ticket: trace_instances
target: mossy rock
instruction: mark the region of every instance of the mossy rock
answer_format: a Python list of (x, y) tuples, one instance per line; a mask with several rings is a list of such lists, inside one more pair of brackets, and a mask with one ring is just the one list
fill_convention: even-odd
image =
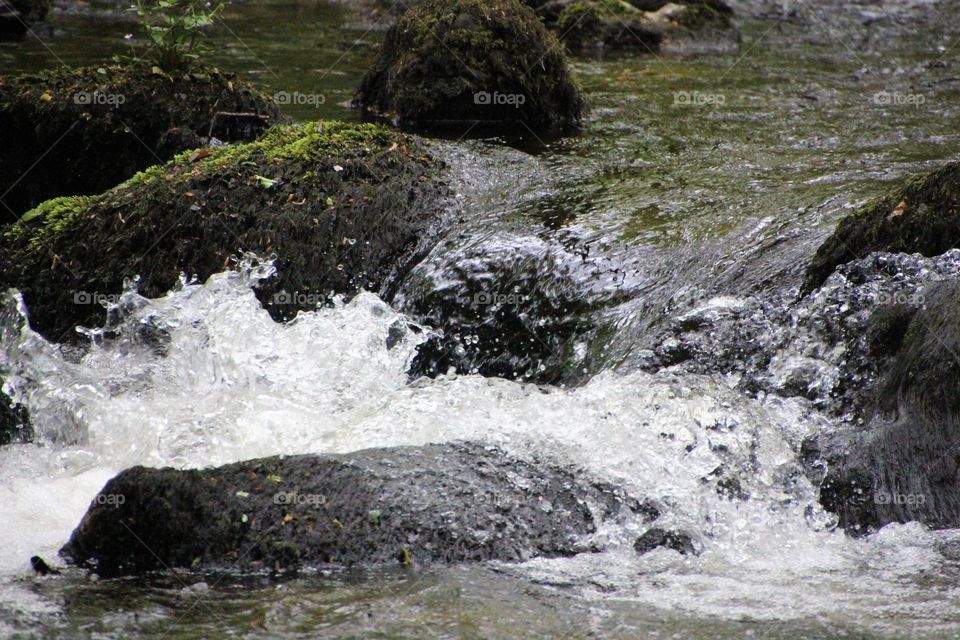
[(957, 208), (960, 195), (960, 163), (950, 163), (945, 167), (923, 176), (913, 178), (892, 192), (870, 202), (840, 222), (836, 230), (819, 248), (807, 268), (802, 293), (807, 294), (820, 286), (837, 266), (878, 251), (903, 253), (919, 253), (925, 256), (936, 256), (960, 244), (960, 216)]
[(517, 0), (426, 0), (407, 11), (389, 31), (380, 55), (364, 78), (355, 98), (355, 106), (376, 114), (394, 117), (402, 127), (421, 128), (482, 122), (536, 130), (570, 130), (578, 126), (586, 106), (568, 68), (562, 45), (544, 26), (531, 9)]
[(444, 165), (432, 158), (424, 143), (377, 125), (352, 125), (326, 122), (307, 125), (279, 125), (255, 143), (182, 153), (168, 164), (152, 167), (99, 196), (67, 196), (43, 203), (0, 236), (0, 286), (21, 289), (33, 328), (53, 341), (71, 337), (76, 325), (95, 326), (103, 322), (104, 309), (94, 303), (95, 295), (120, 293), (124, 279), (140, 275), (140, 293), (153, 298), (171, 289), (181, 272), (203, 279), (226, 268), (232, 256), (247, 250), (262, 256), (275, 253), (278, 273), (258, 294), (276, 319), (288, 319), (300, 309), (315, 308), (318, 299), (330, 293), (351, 293), (362, 287), (376, 291), (403, 266), (410, 250), (446, 204), (448, 189), (443, 181)]
[(554, 0), (541, 6), (539, 12), (567, 46), (573, 49), (593, 47), (616, 48), (632, 48), (653, 52), (657, 50), (664, 38), (664, 34), (646, 14), (623, 0), (578, 0), (571, 2), (560, 0)]
[(44, 201), (56, 196), (100, 193), (152, 165), (168, 160), (184, 147), (165, 143), (165, 134), (172, 129), (189, 129), (197, 134), (190, 139), (195, 144), (203, 137), (212, 136), (226, 142), (251, 141), (283, 118), (273, 101), (234, 76), (207, 69), (179, 75), (160, 74), (143, 65), (53, 71), (37, 75), (0, 78), (0, 131), (4, 131), (0, 162), (1, 219), (8, 221)]
[(52, 5), (52, 0), (0, 0), (0, 37), (9, 36), (20, 36), (27, 32), (31, 25), (45, 19)]

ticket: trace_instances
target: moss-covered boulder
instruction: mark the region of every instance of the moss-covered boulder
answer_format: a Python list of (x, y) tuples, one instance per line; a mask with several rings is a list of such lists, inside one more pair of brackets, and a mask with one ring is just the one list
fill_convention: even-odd
[(82, 195), (102, 192), (148, 167), (168, 159), (184, 149), (163, 138), (170, 129), (181, 128), (195, 132), (194, 142), (211, 137), (227, 142), (252, 140), (283, 118), (272, 100), (233, 76), (209, 70), (170, 76), (140, 65), (61, 70), (35, 75), (0, 78), (0, 129), (3, 143), (0, 148), (0, 220), (10, 221), (45, 200), (62, 195)]
[(538, 13), (544, 20), (547, 26), (556, 32), (565, 45), (573, 49), (598, 48), (627, 48), (650, 52), (656, 51), (665, 37), (662, 28), (643, 11), (622, 0), (553, 0), (538, 7)]
[(804, 295), (820, 286), (837, 266), (878, 251), (905, 253), (919, 253), (926, 256), (938, 255), (960, 244), (960, 212), (957, 205), (960, 200), (960, 163), (951, 163), (927, 175), (910, 179), (905, 184), (886, 195), (870, 202), (842, 221), (834, 232), (819, 248), (807, 268), (803, 288)]
[(567, 66), (562, 45), (544, 26), (531, 9), (517, 0), (426, 0), (407, 11), (388, 32), (382, 51), (361, 83), (354, 104), (365, 111), (395, 118), (402, 127), (422, 128), (480, 122), (539, 130), (568, 130), (578, 126), (585, 107), (584, 102)]
[(124, 279), (140, 275), (140, 293), (155, 297), (172, 288), (181, 272), (203, 278), (224, 270), (239, 251), (276, 255), (277, 276), (260, 291), (261, 299), (276, 318), (291, 318), (299, 309), (314, 308), (329, 292), (350, 293), (361, 287), (376, 291), (404, 266), (407, 255), (447, 202), (442, 163), (433, 159), (424, 143), (377, 125), (329, 123), (278, 126), (258, 141), (242, 145), (185, 152), (166, 165), (154, 166), (101, 195), (63, 197), (43, 203), (0, 236), (0, 286), (21, 289), (33, 328), (52, 340), (71, 336), (74, 326), (101, 324), (104, 314), (97, 298), (121, 291)]
[(27, 32), (31, 25), (44, 19), (52, 6), (52, 0), (0, 0), (0, 38), (7, 36), (18, 36)]
[(721, 0), (687, 0), (674, 3), (656, 0), (527, 0), (527, 2), (568, 47), (575, 50), (592, 48), (625, 49), (654, 52), (666, 41), (696, 39), (711, 33), (737, 34), (732, 22), (733, 10)]

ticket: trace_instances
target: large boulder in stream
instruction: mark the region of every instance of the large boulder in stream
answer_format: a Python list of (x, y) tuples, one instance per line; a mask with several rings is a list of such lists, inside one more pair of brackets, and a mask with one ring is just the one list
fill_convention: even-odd
[(198, 147), (214, 138), (226, 142), (252, 141), (283, 119), (277, 106), (267, 97), (234, 76), (202, 68), (187, 73), (170, 75), (143, 65), (78, 68), (14, 77), (0, 77), (0, 129), (3, 133), (0, 167), (0, 220), (8, 222), (49, 198), (64, 195), (83, 195), (103, 192), (151, 165), (171, 159), (176, 153)]
[(0, 288), (16, 288), (22, 291), (32, 327), (50, 340), (69, 338), (77, 325), (99, 326), (104, 320), (103, 298), (120, 293), (125, 280), (139, 275), (139, 292), (148, 297), (159, 297), (177, 284), (180, 273), (204, 279), (231, 266), (231, 258), (243, 251), (276, 258), (277, 275), (258, 291), (261, 300), (276, 319), (290, 319), (301, 309), (314, 309), (331, 293), (351, 294), (360, 288), (377, 291), (402, 270), (448, 201), (443, 163), (433, 158), (425, 143), (380, 126), (323, 122), (276, 127), (255, 143), (185, 152), (169, 163), (152, 167), (99, 196), (67, 196), (43, 203), (0, 236)]
[(872, 200), (853, 214), (843, 219), (828, 240), (822, 244), (808, 266), (803, 286), (804, 294), (811, 292), (822, 284), (837, 266), (879, 251), (906, 253), (919, 253), (926, 256), (938, 255), (960, 244), (960, 163), (953, 162), (929, 174), (909, 179), (901, 186), (885, 196)]
[(412, 128), (447, 126), (464, 127), (478, 122), (507, 126), (526, 133), (527, 128), (537, 131), (568, 130), (578, 127), (586, 106), (568, 68), (563, 47), (529, 8), (516, 0), (427, 0), (410, 8), (389, 31), (381, 52), (359, 87), (354, 104), (365, 111), (395, 118), (401, 126)]
[(103, 577), (179, 567), (237, 571), (278, 571), (309, 567), (336, 567), (430, 562), (521, 561), (534, 557), (568, 556), (591, 548), (587, 538), (604, 519), (634, 513), (653, 518), (652, 507), (628, 497), (610, 485), (589, 482), (573, 469), (514, 458), (492, 447), (469, 443), (374, 449), (339, 455), (304, 455), (253, 460), (205, 470), (130, 468), (105, 484), (61, 553), (70, 563), (92, 568)]
[[(860, 362), (859, 385), (850, 387), (860, 399), (852, 406), (857, 421), (849, 427), (811, 439), (805, 446), (804, 455), (822, 470), (821, 503), (839, 516), (841, 525), (852, 531), (869, 532), (891, 522), (919, 521), (935, 529), (960, 527), (960, 265), (955, 247), (960, 241), (960, 163), (950, 163), (935, 171), (909, 180), (885, 196), (873, 200), (842, 221), (809, 263), (804, 284), (805, 300), (819, 303), (823, 317), (840, 311), (836, 334), (845, 344), (839, 364), (841, 373), (849, 362)], [(865, 307), (861, 300), (873, 300)]]
[(891, 522), (919, 521), (933, 528), (955, 528), (960, 526), (960, 281), (950, 280), (931, 284), (924, 292), (923, 304), (913, 309), (902, 307), (897, 310), (893, 333), (885, 344), (895, 355), (874, 388), (874, 401), (866, 417), (865, 427), (818, 444), (818, 456), (826, 462), (827, 473), (821, 485), (821, 500), (825, 507), (838, 514), (842, 525), (854, 530), (869, 531)]

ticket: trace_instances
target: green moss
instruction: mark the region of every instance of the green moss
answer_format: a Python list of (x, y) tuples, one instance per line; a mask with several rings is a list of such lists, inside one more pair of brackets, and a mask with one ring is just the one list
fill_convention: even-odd
[[(171, 130), (199, 132), (232, 142), (253, 140), (270, 126), (284, 120), (272, 100), (235, 77), (212, 69), (177, 75), (157, 74), (141, 65), (111, 66), (60, 69), (33, 75), (0, 77), (0, 126), (6, 146), (22, 150), (14, 154), (0, 154), (0, 193), (5, 193), (4, 202), (19, 215), (48, 199), (64, 195), (98, 193), (118, 183), (185, 148), (184, 144), (165, 135)], [(215, 116), (222, 113), (257, 114), (261, 117), (234, 119)], [(55, 145), (56, 153), (44, 153)]]
[(35, 250), (41, 248), (47, 240), (60, 234), (85, 213), (89, 211), (89, 205), (94, 198), (91, 196), (66, 196), (53, 199), (45, 202), (25, 214), (18, 223), (11, 226), (3, 235), (9, 239), (16, 241), (27, 240), (31, 248)]
[(821, 245), (808, 267), (803, 289), (807, 293), (820, 286), (837, 266), (877, 251), (919, 253), (928, 256), (938, 255), (960, 244), (960, 163), (955, 162), (926, 175), (912, 178), (890, 193), (868, 203), (843, 220), (828, 240)]
[[(376, 288), (404, 256), (406, 248), (421, 237), (425, 226), (432, 221), (448, 191), (442, 180), (442, 164), (434, 160), (423, 143), (380, 125), (324, 122), (276, 127), (254, 143), (181, 153), (168, 163), (152, 167), (98, 196), (62, 197), (43, 203), (0, 238), (0, 286), (23, 290), (34, 328), (54, 340), (62, 339), (76, 325), (102, 322), (102, 310), (93, 305), (73, 305), (71, 291), (119, 291), (124, 278), (141, 275), (141, 293), (156, 297), (170, 288), (182, 271), (203, 278), (223, 270), (240, 250), (278, 257), (279, 277), (261, 290), (265, 301), (284, 288), (289, 292), (351, 292), (359, 286)], [(307, 300), (299, 306), (284, 301), (269, 309), (283, 320), (316, 303)]]
[(566, 45), (574, 49), (597, 44), (613, 48), (638, 48), (654, 52), (664, 37), (652, 23), (643, 11), (622, 0), (579, 0), (566, 6), (551, 26), (559, 35)]
[(705, 3), (689, 3), (676, 19), (677, 24), (686, 29), (692, 31), (701, 30), (710, 27), (728, 27), (730, 24), (729, 18), (713, 7)]
[[(578, 87), (571, 78), (562, 47), (529, 7), (515, 0), (427, 0), (406, 12), (389, 31), (380, 55), (362, 82), (355, 100), (355, 106), (383, 115), (396, 116), (402, 126), (418, 127), (447, 122), (489, 121), (505, 124), (522, 122), (534, 129), (573, 128), (579, 123), (584, 107)], [(498, 96), (509, 97), (513, 102), (483, 102), (482, 93), (488, 98)]]

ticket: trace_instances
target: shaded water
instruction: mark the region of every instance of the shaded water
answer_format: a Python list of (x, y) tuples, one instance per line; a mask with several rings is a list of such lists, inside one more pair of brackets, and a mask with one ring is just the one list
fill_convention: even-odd
[[(464, 219), (411, 276), (407, 293), (442, 277), (465, 254), (523, 253), (535, 261), (557, 260), (572, 273), (569, 287), (599, 301), (599, 314), (612, 328), (597, 340), (608, 347), (577, 389), (545, 388), (470, 375), (407, 384), (405, 372), (420, 337), (410, 334), (397, 349), (385, 349), (386, 334), (404, 308), (403, 289), (394, 310), (370, 293), (283, 327), (271, 323), (239, 275), (217, 276), (203, 286), (191, 285), (145, 307), (173, 331), (171, 354), (159, 360), (147, 349), (107, 345), (76, 364), (25, 332), (12, 300), (5, 305), (4, 366), (21, 367), (21, 389), (48, 444), (5, 448), (0, 460), (0, 634), (45, 637), (320, 637), (572, 637), (813, 638), (960, 637), (960, 589), (951, 533), (932, 533), (915, 524), (893, 525), (865, 540), (851, 540), (833, 528), (794, 456), (801, 438), (830, 420), (799, 399), (747, 398), (716, 377), (636, 371), (633, 358), (670, 316), (681, 286), (698, 292), (684, 303), (695, 305), (717, 294), (790, 299), (803, 261), (841, 214), (897, 178), (955, 155), (960, 107), (954, 45), (960, 35), (956, 3), (886, 3), (822, 10), (802, 21), (744, 20), (740, 51), (638, 58), (622, 54), (578, 59), (574, 65), (594, 112), (583, 134), (558, 141), (527, 140), (510, 150), (495, 139), (445, 141), (442, 147), (461, 171)], [(662, 550), (638, 559), (630, 546), (642, 525), (630, 523), (599, 532), (602, 553), (518, 565), (417, 569), (364, 575), (318, 575), (283, 581), (189, 575), (90, 584), (78, 574), (42, 579), (28, 577), (27, 557), (54, 554), (105, 480), (129, 464), (200, 466), (277, 453), (340, 451), (465, 438), (485, 438), (517, 454), (546, 454), (668, 504), (667, 520), (693, 531), (704, 554), (690, 559)], [(324, 96), (323, 104), (288, 107), (297, 118), (356, 118), (345, 105), (382, 35), (344, 7), (318, 3), (260, 2), (231, 6), (217, 40), (216, 65), (240, 71), (269, 91)], [(131, 24), (113, 16), (63, 15), (53, 36), (0, 47), (2, 68), (27, 72), (57, 63), (98, 63), (123, 50)], [(730, 502), (701, 480), (721, 464), (735, 470), (752, 499)], [(723, 105), (676, 104), (697, 93)]]

